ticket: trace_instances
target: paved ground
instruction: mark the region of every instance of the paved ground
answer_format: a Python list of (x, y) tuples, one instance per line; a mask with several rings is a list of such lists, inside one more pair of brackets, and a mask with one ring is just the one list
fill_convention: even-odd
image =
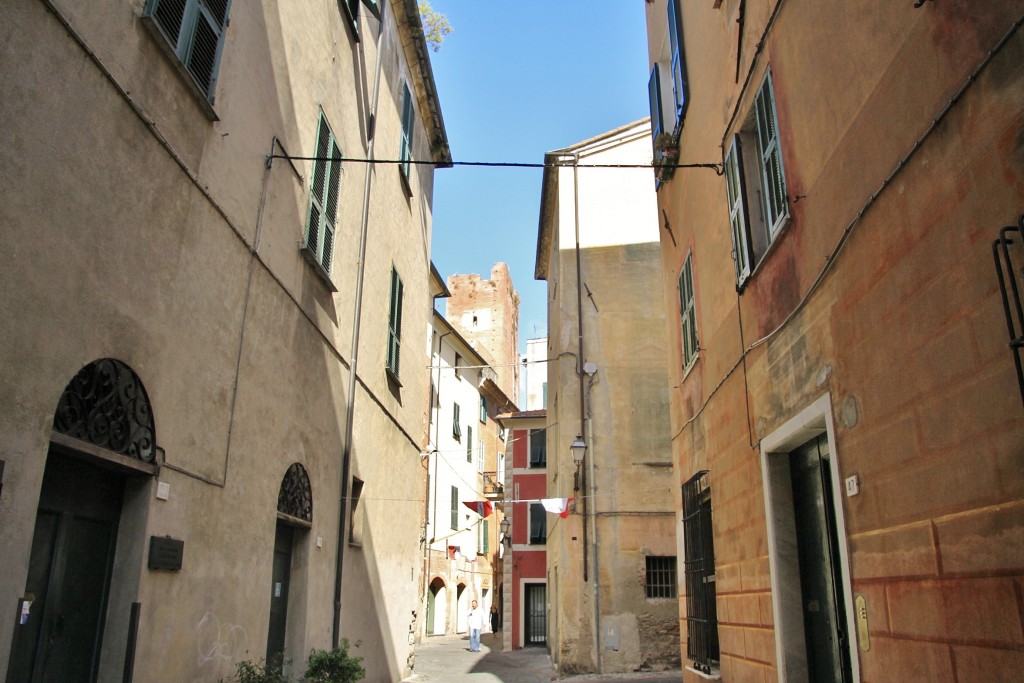
[(417, 648), (413, 676), (405, 679), (405, 683), (548, 683), (559, 680), (598, 683), (678, 683), (682, 680), (680, 671), (670, 672), (575, 676), (559, 679), (546, 650), (542, 648), (526, 648), (509, 652), (500, 652), (500, 635), (484, 633), (481, 640), (481, 653), (468, 652), (468, 636), (434, 636), (424, 639)]

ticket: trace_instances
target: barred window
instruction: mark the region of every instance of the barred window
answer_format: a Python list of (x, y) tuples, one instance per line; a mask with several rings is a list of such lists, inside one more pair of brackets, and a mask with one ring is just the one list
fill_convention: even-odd
[(677, 598), (676, 557), (646, 556), (646, 598)]

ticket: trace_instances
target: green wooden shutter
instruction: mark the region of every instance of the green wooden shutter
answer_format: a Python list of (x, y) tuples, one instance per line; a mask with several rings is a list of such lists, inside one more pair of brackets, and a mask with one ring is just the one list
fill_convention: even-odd
[(403, 162), (400, 167), (407, 178), (409, 177), (412, 157), (412, 146), (414, 130), (414, 113), (413, 100), (407, 83), (403, 83), (402, 122), (402, 133), (400, 145), (399, 159)]
[(451, 513), (450, 526), (452, 530), (458, 530), (458, 488), (455, 486), (451, 486)]
[(745, 189), (742, 168), (740, 138), (736, 134), (729, 148), (724, 164), (724, 173), (726, 181), (737, 283), (737, 288), (742, 288), (751, 271), (752, 255), (746, 209)]
[(668, 0), (667, 6), (668, 14), (668, 30), (670, 42), (671, 58), (671, 64), (675, 108), (676, 126), (682, 121), (685, 116), (689, 101), (688, 90), (688, 79), (686, 67), (682, 25), (679, 0)]
[(768, 228), (770, 238), (774, 238), (789, 214), (781, 150), (778, 137), (777, 120), (770, 70), (765, 76), (755, 100), (755, 109), (760, 163), (765, 200), (763, 204), (765, 224)]
[(305, 246), (327, 274), (331, 269), (336, 217), (342, 168), (340, 150), (325, 116), (321, 113), (318, 129), (310, 194), (310, 203), (305, 242)]
[(223, 45), (230, 0), (150, 0), (144, 14), (153, 20), (202, 93), (213, 103), (217, 72)]
[(482, 526), (482, 552), (486, 554), (490, 551), (489, 544), (489, 525), (486, 519), (482, 519), (480, 523)]
[(453, 406), (453, 437), (457, 440), (461, 439), (460, 412), (459, 406), (456, 402)]
[(680, 303), (681, 337), (682, 344), (683, 364), (684, 368), (689, 367), (695, 358), (698, 350), (696, 329), (695, 302), (692, 273), (692, 254), (688, 254), (680, 273), (678, 283)]
[(472, 462), (473, 458), (473, 430), (470, 424), (467, 428), (467, 433), (466, 456), (467, 462)]
[(387, 366), (395, 376), (399, 377), (400, 363), (400, 350), (403, 300), (404, 296), (404, 286), (395, 268), (393, 267), (391, 277), (391, 285), (388, 338), (387, 357)]

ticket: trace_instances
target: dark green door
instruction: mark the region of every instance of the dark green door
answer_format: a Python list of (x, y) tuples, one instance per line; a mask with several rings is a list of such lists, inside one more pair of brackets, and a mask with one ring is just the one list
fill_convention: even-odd
[(838, 549), (838, 537), (832, 493), (832, 480), (828, 460), (829, 454), (827, 438), (823, 435), (794, 450), (790, 461), (797, 540), (809, 681), (845, 683), (852, 680), (843, 586)]
[(47, 461), (33, 539), (25, 595), (32, 598), (27, 617), (18, 620), (13, 641), (7, 679), (8, 683), (89, 682), (96, 680), (108, 593), (124, 484), (122, 477), (50, 452)]
[(283, 663), (287, 621), (288, 595), (294, 535), (293, 528), (279, 521), (276, 526), (271, 589), (271, 602), (266, 657), (267, 664), (279, 665)]

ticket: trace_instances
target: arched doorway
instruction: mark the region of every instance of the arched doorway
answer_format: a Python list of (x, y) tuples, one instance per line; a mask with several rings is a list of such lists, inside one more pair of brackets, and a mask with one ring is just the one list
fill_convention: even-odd
[[(108, 606), (118, 587), (113, 575), (119, 527), (126, 491), (138, 490), (156, 474), (156, 445), (152, 412), (146, 391), (137, 375), (125, 363), (109, 358), (93, 362), (80, 370), (62, 392), (54, 417), (32, 543), (28, 575), (9, 660), (7, 682), (94, 681), (98, 678)], [(132, 563), (118, 560), (122, 567)]]
[(428, 635), (445, 635), (447, 616), (447, 589), (443, 580), (438, 576), (430, 583), (427, 601), (427, 611), (426, 626)]
[(312, 524), (312, 494), (308, 473), (300, 463), (293, 463), (287, 471), (280, 486), (277, 505), (277, 519), (275, 529), (267, 647), (265, 660), (268, 665), (281, 666), (285, 660), (289, 598), (291, 592), (293, 559), (297, 543)]

